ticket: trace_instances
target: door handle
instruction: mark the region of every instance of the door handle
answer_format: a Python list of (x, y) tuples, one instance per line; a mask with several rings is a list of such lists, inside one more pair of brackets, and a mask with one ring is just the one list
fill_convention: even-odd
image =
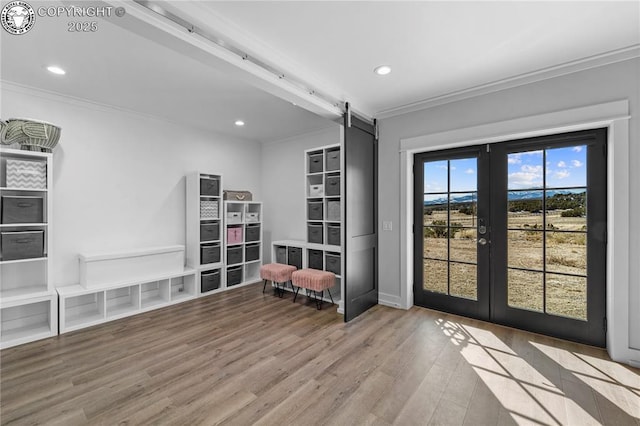
[(483, 246), (487, 244), (487, 240), (485, 238), (481, 238), (478, 240), (478, 244), (480, 245), (484, 245)]

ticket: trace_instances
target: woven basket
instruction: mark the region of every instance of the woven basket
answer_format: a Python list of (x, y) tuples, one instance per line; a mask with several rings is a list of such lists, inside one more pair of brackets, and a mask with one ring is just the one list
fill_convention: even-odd
[(61, 132), (60, 128), (52, 124), (35, 120), (21, 119), (10, 119), (5, 122), (0, 121), (0, 144), (11, 145), (17, 143), (21, 145), (21, 149), (35, 151), (50, 152), (55, 147), (59, 140)]

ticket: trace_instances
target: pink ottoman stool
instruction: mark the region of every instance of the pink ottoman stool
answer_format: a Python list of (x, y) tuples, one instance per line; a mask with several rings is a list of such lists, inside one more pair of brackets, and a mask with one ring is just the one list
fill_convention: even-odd
[[(324, 290), (326, 289), (328, 292), (332, 303), (334, 303), (329, 289), (335, 285), (335, 273), (313, 269), (301, 269), (292, 273), (292, 284), (297, 287), (294, 298), (294, 303), (300, 288), (305, 288), (308, 294), (312, 290), (318, 311), (320, 310), (322, 305)], [(317, 292), (321, 293), (318, 299)]]
[[(265, 290), (267, 281), (272, 281), (275, 285), (275, 289), (278, 293), (280, 297), (283, 297), (285, 287), (287, 282), (290, 282), (292, 278), (292, 273), (298, 269), (294, 266), (277, 263), (272, 263), (270, 264), (262, 265), (260, 269), (260, 276), (264, 281), (263, 294)], [(281, 291), (278, 285), (282, 282), (283, 288)], [(293, 284), (292, 289), (293, 291)]]

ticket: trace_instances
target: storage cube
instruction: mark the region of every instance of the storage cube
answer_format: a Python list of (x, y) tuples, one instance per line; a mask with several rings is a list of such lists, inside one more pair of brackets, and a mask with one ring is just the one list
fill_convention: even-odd
[(42, 197), (22, 196), (1, 196), (2, 208), (2, 224), (23, 223), (44, 223), (44, 201)]
[(312, 197), (322, 197), (324, 194), (324, 185), (322, 184), (311, 184), (313, 185), (309, 185), (309, 196)]
[(259, 213), (255, 212), (247, 212), (245, 218), (246, 222), (259, 222)]
[(242, 281), (242, 274), (243, 276), (242, 266), (237, 266), (239, 267), (229, 268), (227, 270), (227, 287), (240, 284)]
[(6, 185), (8, 188), (35, 189), (46, 189), (47, 185), (46, 178), (46, 163), (41, 161), (20, 160), (7, 158), (6, 163)]
[(326, 219), (330, 221), (340, 221), (341, 217), (340, 205), (340, 201), (329, 200), (328, 202), (327, 200), (327, 217)]
[(319, 153), (315, 153), (309, 154), (308, 159), (309, 157), (309, 168), (308, 172), (311, 173), (318, 173), (323, 171), (323, 156), (321, 152)]
[(219, 185), (219, 180), (211, 178), (206, 178), (200, 177), (200, 195), (207, 196), (220, 196)]
[(242, 213), (240, 212), (235, 212), (229, 211), (230, 212), (227, 212), (226, 220), (227, 218), (227, 223), (231, 224), (235, 224), (243, 222), (242, 221)]
[(325, 257), (326, 263), (325, 270), (331, 272), (335, 273), (337, 275), (341, 275), (341, 266), (340, 255), (338, 254), (326, 253)]
[(339, 196), (340, 194), (340, 176), (327, 176), (326, 179), (326, 187), (325, 191), (327, 196)]
[(220, 270), (212, 270), (208, 271), (203, 271), (201, 274), (201, 292), (203, 293), (217, 289), (220, 287), (221, 278), (220, 274)]
[(319, 250), (308, 250), (308, 268), (320, 270), (323, 270), (323, 251)]
[(28, 231), (2, 232), (0, 237), (2, 258), (3, 261), (44, 257), (44, 231), (40, 230), (38, 231)]
[(298, 269), (302, 269), (302, 249), (298, 247), (288, 247), (287, 252), (288, 250), (288, 262), (286, 262), (290, 265), (296, 266)]
[(283, 264), (287, 264), (287, 248), (284, 246), (277, 246), (275, 249), (275, 262), (278, 263)]
[(227, 244), (239, 244), (243, 242), (243, 230), (242, 226), (233, 226), (227, 228)]
[(213, 244), (202, 244), (200, 250), (201, 248), (201, 264), (217, 263), (221, 261), (220, 250), (220, 246), (218, 242)]
[(220, 239), (220, 223), (202, 223), (200, 226), (200, 241), (214, 241)]
[(323, 202), (321, 201), (311, 201), (309, 202), (308, 203), (308, 219), (311, 220), (323, 220)]
[(308, 227), (308, 242), (322, 244), (323, 242), (323, 225), (321, 224), (309, 224)]
[(241, 263), (243, 262), (243, 250), (242, 246), (237, 246), (239, 247), (231, 247), (227, 248), (227, 262), (225, 262), (229, 265)]
[(254, 244), (250, 245), (245, 246), (245, 262), (255, 261), (259, 259), (260, 257), (260, 244)]
[(333, 171), (340, 170), (340, 148), (336, 149), (330, 150), (326, 152), (326, 171)]
[(218, 204), (219, 204), (217, 200), (200, 200), (200, 219), (219, 219), (219, 208)]
[(341, 229), (339, 224), (328, 224), (327, 227), (327, 244), (331, 245), (335, 245), (339, 246), (341, 243), (341, 233), (340, 231)]
[(250, 225), (246, 225), (246, 242), (260, 241), (260, 230), (261, 228), (259, 224), (252, 224)]

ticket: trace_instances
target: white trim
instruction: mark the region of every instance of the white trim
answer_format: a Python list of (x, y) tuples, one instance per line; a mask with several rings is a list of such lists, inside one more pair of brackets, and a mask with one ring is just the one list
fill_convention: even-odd
[(401, 180), (401, 204), (406, 211), (401, 217), (401, 299), (412, 306), (412, 265), (413, 183), (412, 174), (414, 153), (484, 143), (488, 143), (602, 127), (609, 128), (608, 149), (608, 232), (607, 261), (607, 312), (608, 322), (607, 349), (612, 359), (625, 363), (640, 362), (640, 350), (630, 348), (630, 311), (632, 302), (629, 296), (630, 240), (628, 232), (630, 223), (629, 204), (630, 183), (629, 170), (629, 100), (621, 100), (612, 102), (527, 117), (405, 139), (400, 140)]
[(566, 63), (518, 75), (504, 79), (432, 97), (413, 103), (379, 111), (374, 116), (379, 119), (388, 118), (458, 101), (524, 85), (603, 66), (640, 57), (640, 43), (634, 45)]
[(406, 309), (410, 308), (403, 305), (401, 301), (401, 297), (395, 295), (391, 295), (386, 293), (379, 292), (378, 299), (378, 304), (394, 308)]

